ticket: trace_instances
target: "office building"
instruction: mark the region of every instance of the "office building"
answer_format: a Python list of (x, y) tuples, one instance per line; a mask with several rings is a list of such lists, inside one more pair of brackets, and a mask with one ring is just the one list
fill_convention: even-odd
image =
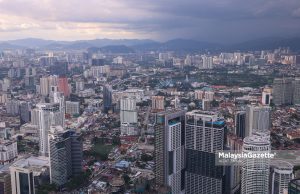
[(135, 97), (123, 97), (120, 101), (120, 119), (121, 123), (137, 123), (137, 114), (136, 101)]
[(271, 165), (270, 180), (270, 194), (284, 194), (284, 191), (288, 189), (288, 185), (290, 181), (294, 178), (293, 173), (293, 165), (287, 162), (278, 160), (273, 160), (275, 161), (271, 161)]
[(107, 86), (106, 84), (103, 88), (103, 109), (104, 113), (108, 113), (109, 110), (112, 110), (112, 90), (111, 86), (107, 84)]
[(19, 105), (20, 113), (20, 123), (23, 124), (30, 122), (30, 114), (31, 108), (31, 104), (32, 103), (23, 101), (21, 102), (20, 103), (20, 107)]
[(275, 78), (273, 82), (273, 103), (276, 105), (291, 105), (293, 102), (293, 79), (291, 78)]
[(224, 180), (225, 172), (222, 166), (215, 166), (215, 153), (219, 150), (223, 150), (224, 146), (225, 128), (226, 128), (224, 119), (219, 117), (218, 114), (219, 113), (204, 111), (195, 110), (190, 112), (186, 113), (185, 122), (186, 122), (185, 126), (186, 158), (186, 165), (185, 194), (205, 193), (222, 194), (226, 190)]
[(235, 126), (234, 124), (235, 130), (235, 135), (238, 137), (243, 139), (245, 137), (246, 127), (246, 112), (244, 111), (237, 111), (235, 114), (234, 120)]
[(78, 102), (66, 101), (66, 114), (74, 115), (78, 115), (79, 113), (80, 107), (80, 103)]
[(270, 114), (271, 108), (267, 106), (260, 106), (252, 105), (248, 105), (246, 108), (246, 126), (245, 137), (249, 136), (254, 132), (269, 132), (270, 124), (271, 126), (270, 119)]
[(39, 144), (40, 154), (43, 156), (47, 156), (49, 152), (48, 147), (48, 131), (50, 130), (50, 126), (55, 126), (59, 125), (63, 127), (64, 127), (64, 114), (65, 113), (61, 112), (60, 107), (58, 103), (40, 103), (36, 105), (36, 108), (31, 111), (31, 122), (32, 124), (37, 126), (39, 131), (39, 135), (40, 139)]
[(36, 192), (36, 188), (40, 185), (49, 182), (49, 159), (45, 157), (37, 157), (32, 156), (28, 157), (22, 158), (9, 167), (10, 171), (11, 183), (12, 194), (35, 194)]
[(160, 112), (158, 111), (163, 111), (165, 107), (164, 106), (164, 96), (152, 96), (152, 110), (155, 111)]
[(49, 134), (49, 147), (50, 169), (50, 182), (60, 186), (64, 185), (72, 175), (74, 176), (78, 175), (82, 172), (82, 168), (83, 152), (82, 153), (83, 146), (82, 141), (80, 135), (75, 133), (75, 131), (69, 130), (65, 130), (60, 126), (51, 126)]
[(184, 193), (184, 183), (185, 179), (184, 168), (184, 146), (185, 142), (184, 135), (184, 117), (185, 111), (179, 110), (174, 109), (169, 111), (161, 112), (157, 113), (156, 117), (155, 132), (155, 170), (155, 179), (156, 185), (167, 185), (171, 187), (172, 193), (177, 194)]
[[(270, 159), (266, 158), (248, 158), (242, 160), (242, 165), (241, 188), (241, 194), (251, 194), (249, 193), (257, 194), (255, 193), (268, 194), (269, 188)], [(270, 135), (263, 133), (255, 133), (245, 138), (243, 142), (243, 148), (242, 152), (245, 154), (252, 153), (252, 154), (259, 153), (270, 153), (271, 149), (270, 140)]]

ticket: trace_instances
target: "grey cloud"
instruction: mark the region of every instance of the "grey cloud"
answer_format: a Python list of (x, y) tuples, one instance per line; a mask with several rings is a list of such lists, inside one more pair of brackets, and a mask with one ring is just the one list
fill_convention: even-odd
[[(300, 32), (299, 22), (300, 14), (300, 0), (84, 0), (62, 0), (58, 1), (50, 0), (2, 0), (0, 3), (0, 12), (7, 14), (16, 15), (44, 22), (59, 23), (65, 22), (76, 23), (96, 23), (110, 25), (110, 29), (121, 30), (127, 30), (137, 33), (147, 34), (148, 32), (162, 39), (168, 39), (176, 37), (195, 38), (203, 40), (218, 41), (232, 41), (267, 36), (289, 36)], [(64, 28), (76, 28), (76, 26), (66, 27)]]

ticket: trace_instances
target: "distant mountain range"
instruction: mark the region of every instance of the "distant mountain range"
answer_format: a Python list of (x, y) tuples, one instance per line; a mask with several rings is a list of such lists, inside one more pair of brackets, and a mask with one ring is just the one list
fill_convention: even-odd
[(243, 51), (248, 50), (255, 50), (274, 49), (280, 47), (289, 47), (293, 50), (300, 51), (300, 37), (290, 38), (272, 37), (270, 38), (262, 38), (235, 44), (228, 45), (206, 42), (187, 39), (174, 39), (169, 41), (163, 42), (159, 42), (148, 39), (99, 39), (89, 40), (67, 41), (59, 41), (39, 39), (33, 38), (4, 41), (0, 42), (0, 50), (7, 49), (16, 49), (29, 48), (49, 50), (87, 50), (85, 49), (104, 51), (102, 52), (121, 53), (130, 53), (138, 51), (149, 51), (153, 50), (164, 51), (192, 51), (215, 50), (231, 51), (235, 50), (239, 50)]

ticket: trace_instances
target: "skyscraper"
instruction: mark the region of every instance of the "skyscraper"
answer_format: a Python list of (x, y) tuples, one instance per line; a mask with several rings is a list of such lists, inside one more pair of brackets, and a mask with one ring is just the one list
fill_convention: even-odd
[(276, 105), (289, 105), (293, 103), (293, 80), (290, 78), (275, 78), (273, 82), (273, 103)]
[(30, 121), (30, 114), (31, 108), (31, 104), (32, 103), (28, 102), (22, 101), (24, 102), (20, 102), (20, 120), (21, 124), (22, 124), (26, 123)]
[(49, 94), (49, 82), (48, 77), (41, 77), (40, 80), (40, 94), (44, 96), (48, 96)]
[(155, 180), (157, 185), (167, 185), (171, 187), (172, 193), (177, 194), (184, 193), (184, 181), (185, 177), (184, 172), (184, 146), (185, 142), (184, 135), (185, 137), (184, 128), (184, 117), (185, 111), (173, 109), (173, 110), (162, 112), (157, 113), (156, 117), (155, 132)]
[(134, 97), (122, 97), (120, 101), (120, 119), (121, 123), (137, 123), (137, 115), (136, 102), (136, 98)]
[(224, 143), (225, 127), (225, 123), (224, 119), (220, 118), (216, 112), (201, 111), (195, 110), (194, 111), (186, 113), (185, 122), (185, 130), (186, 138), (185, 136), (186, 148), (186, 176), (185, 183), (186, 187), (185, 190), (186, 194), (193, 194), (197, 193), (210, 194), (222, 194), (226, 184), (223, 183), (225, 174), (222, 166), (215, 166), (215, 153), (219, 150), (223, 150)]
[(110, 85), (106, 84), (103, 88), (103, 110), (105, 113), (109, 113), (107, 112), (112, 109), (112, 89)]
[(239, 111), (235, 113), (235, 120), (234, 118), (235, 126), (235, 132), (236, 136), (243, 139), (245, 137), (246, 127), (246, 112), (244, 111)]
[(201, 68), (204, 69), (212, 69), (213, 67), (213, 58), (208, 56), (203, 56), (202, 59), (203, 63)]
[(252, 105), (248, 105), (246, 108), (246, 128), (245, 137), (249, 136), (254, 132), (268, 132), (271, 124), (270, 123), (270, 114), (271, 108), (267, 106), (260, 106)]
[(48, 147), (48, 131), (50, 130), (50, 126), (55, 126), (59, 125), (63, 127), (64, 127), (64, 115), (65, 114), (60, 111), (60, 107), (58, 103), (41, 103), (36, 105), (36, 108), (31, 111), (31, 120), (32, 124), (37, 125), (39, 130), (39, 135), (40, 139), (39, 144), (40, 154), (44, 156), (47, 156), (49, 152)]
[(293, 175), (293, 165), (289, 163), (288, 162), (275, 160), (276, 161), (271, 161), (271, 168), (270, 179), (271, 177), (270, 184), (270, 194), (284, 194), (284, 190), (287, 190), (289, 182), (294, 178)]
[(58, 79), (58, 91), (64, 94), (65, 97), (69, 97), (70, 95), (70, 90), (68, 82), (68, 78), (64, 76), (60, 76)]
[(74, 131), (70, 130), (65, 130), (60, 126), (54, 126), (50, 128), (49, 139), (49, 147), (50, 169), (50, 182), (55, 184), (59, 186), (64, 185), (72, 175), (79, 175), (82, 170), (82, 143), (81, 136)]
[[(257, 194), (259, 193), (264, 194), (268, 194), (269, 184), (269, 175), (270, 171), (269, 168), (270, 162), (268, 158), (248, 158), (242, 160), (242, 166), (241, 189), (241, 194)], [(263, 133), (254, 133), (250, 136), (244, 138), (243, 144), (243, 148), (242, 152), (246, 154), (251, 153), (253, 154), (270, 153), (271, 149), (270, 142), (270, 135)]]

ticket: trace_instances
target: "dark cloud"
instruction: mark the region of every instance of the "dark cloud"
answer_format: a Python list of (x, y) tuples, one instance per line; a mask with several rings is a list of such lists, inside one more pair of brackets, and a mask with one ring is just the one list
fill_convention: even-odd
[[(188, 38), (218, 42), (241, 41), (260, 37), (273, 36), (290, 36), (299, 34), (300, 30), (300, 0), (205, 0), (102, 0), (62, 0), (58, 1), (48, 0), (0, 0), (0, 13), (19, 17), (35, 21), (41, 29), (47, 30), (46, 26), (51, 29), (57, 24), (59, 27), (67, 26), (66, 29), (94, 28), (98, 28), (97, 24), (101, 25), (104, 31), (106, 26), (109, 30), (122, 31), (128, 31), (132, 35), (136, 34), (137, 37), (142, 37), (164, 39), (179, 38), (177, 37)], [(85, 26), (76, 24), (89, 23), (95, 24), (92, 26)], [(6, 28), (2, 27), (2, 30), (8, 31), (11, 28)], [(15, 25), (11, 29), (19, 29)], [(62, 25), (67, 22), (69, 25)], [(0, 29), (1, 31), (1, 19), (0, 21)]]

